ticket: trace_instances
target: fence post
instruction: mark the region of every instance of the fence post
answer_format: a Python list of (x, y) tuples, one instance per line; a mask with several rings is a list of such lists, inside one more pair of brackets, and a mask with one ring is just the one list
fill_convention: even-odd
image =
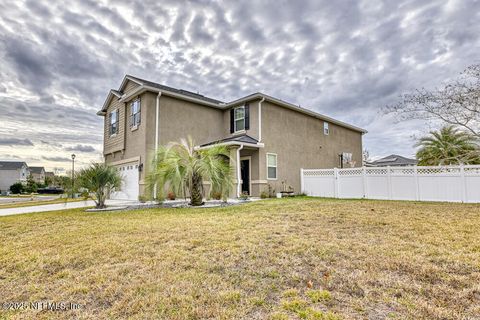
[(335, 167), (334, 170), (334, 192), (335, 198), (339, 198), (339, 193), (338, 176), (338, 168)]
[(301, 192), (302, 194), (305, 193), (304, 180), (304, 170), (302, 167), (300, 170), (300, 176), (301, 182), (300, 180), (301, 186)]
[(417, 164), (416, 166), (415, 164), (414, 169), (414, 174), (415, 192), (415, 200), (418, 201), (420, 200), (419, 184)]
[(461, 190), (461, 200), (464, 204), (465, 203), (467, 199), (466, 198), (466, 183), (464, 166), (462, 163), (460, 166)]
[(391, 174), (391, 170), (390, 166), (387, 166), (387, 176), (388, 192), (388, 199), (391, 200), (392, 200), (392, 187)]
[(363, 198), (368, 198), (367, 187), (366, 174), (366, 170), (365, 166), (362, 166), (362, 174), (363, 190)]

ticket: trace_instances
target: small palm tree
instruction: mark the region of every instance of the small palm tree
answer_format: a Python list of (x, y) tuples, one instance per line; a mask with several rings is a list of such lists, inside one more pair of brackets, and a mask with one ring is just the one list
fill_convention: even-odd
[(232, 185), (232, 175), (229, 156), (229, 151), (227, 147), (218, 145), (214, 145), (203, 149), (195, 149), (193, 141), (190, 136), (188, 140), (182, 139), (178, 142), (172, 142), (165, 146), (160, 147), (153, 162), (153, 169), (148, 179), (150, 190), (155, 184), (160, 194), (166, 191), (167, 187), (176, 194), (186, 194), (187, 189), (190, 196), (190, 204), (193, 206), (199, 206), (203, 204), (203, 181), (207, 180), (211, 182), (212, 192), (221, 193), (224, 200), (228, 197), (229, 191)]
[(95, 192), (96, 198), (94, 200), (96, 204), (96, 208), (105, 208), (105, 201), (110, 192), (115, 188), (120, 188), (122, 179), (121, 177), (115, 168), (104, 163), (92, 163), (89, 167), (82, 169), (79, 173), (77, 178), (80, 186), (87, 189), (91, 192)]
[(418, 164), (427, 166), (442, 165), (476, 164), (480, 164), (480, 149), (477, 138), (452, 126), (446, 126), (437, 131), (431, 131), (429, 136), (421, 138), (415, 146), (420, 148), (415, 155), (418, 160)]

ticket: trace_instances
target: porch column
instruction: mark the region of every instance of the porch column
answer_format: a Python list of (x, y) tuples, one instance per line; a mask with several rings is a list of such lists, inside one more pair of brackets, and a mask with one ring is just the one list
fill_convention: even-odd
[(236, 162), (237, 174), (237, 197), (240, 197), (242, 189), (240, 188), (242, 187), (241, 184), (242, 177), (241, 176), (241, 169), (240, 152), (243, 148), (243, 145), (240, 145), (238, 149), (237, 147), (236, 158), (237, 164)]
[(238, 189), (238, 173), (237, 162), (238, 164), (237, 157), (237, 152), (238, 146), (234, 146), (230, 147), (230, 165), (232, 169), (232, 180), (233, 184), (232, 188), (229, 193), (229, 198), (233, 198), (237, 197)]

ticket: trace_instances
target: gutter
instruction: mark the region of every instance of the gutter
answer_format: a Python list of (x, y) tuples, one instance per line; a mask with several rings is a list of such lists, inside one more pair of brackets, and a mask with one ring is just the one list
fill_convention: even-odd
[[(155, 146), (154, 150), (155, 150), (154, 158), (158, 157), (157, 156), (158, 151), (159, 133), (159, 108), (160, 98), (162, 94), (162, 92), (158, 92), (158, 94), (156, 98), (156, 115), (155, 134)], [(156, 200), (157, 198), (157, 183), (155, 183), (153, 192), (154, 192), (153, 198)]]
[(258, 142), (261, 142), (262, 138), (262, 104), (265, 100), (265, 97), (264, 97), (259, 101), (258, 108), (259, 112), (258, 119)]

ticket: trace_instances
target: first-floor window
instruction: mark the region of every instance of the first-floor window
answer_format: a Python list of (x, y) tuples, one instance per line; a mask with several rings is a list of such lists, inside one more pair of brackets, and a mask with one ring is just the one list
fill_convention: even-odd
[(131, 120), (130, 123), (130, 127), (135, 127), (139, 125), (141, 121), (141, 114), (140, 99), (135, 99), (131, 104), (131, 109), (130, 116)]
[(277, 179), (277, 156), (276, 154), (268, 153), (267, 154), (267, 179)]
[(118, 133), (119, 129), (119, 111), (117, 108), (117, 110), (110, 112), (110, 116), (109, 131), (110, 136), (111, 136)]

